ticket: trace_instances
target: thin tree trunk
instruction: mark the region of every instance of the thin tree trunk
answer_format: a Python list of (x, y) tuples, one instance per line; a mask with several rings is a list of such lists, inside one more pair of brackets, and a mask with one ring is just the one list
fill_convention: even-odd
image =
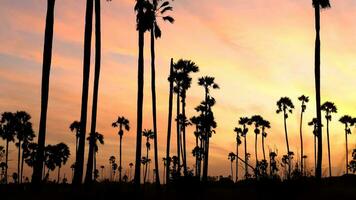
[[(301, 150), (301, 172), (302, 176), (304, 174), (303, 171), (303, 166), (304, 168), (303, 163), (303, 158), (304, 154), (303, 147), (303, 138), (302, 129), (303, 115), (303, 111), (301, 112), (300, 125), (300, 134)], [(303, 102), (302, 107), (304, 104)]]
[[(239, 181), (238, 180), (238, 159), (236, 159), (236, 169), (235, 178), (235, 182)], [(238, 141), (237, 142), (236, 148), (236, 152), (237, 158), (239, 156)]]
[(328, 151), (328, 159), (329, 163), (328, 161), (329, 167), (329, 177), (333, 176), (332, 175), (331, 162), (330, 147), (329, 131), (329, 122), (327, 119), (327, 135)]
[(317, 166), (316, 170), (315, 175), (317, 179), (321, 180), (322, 172), (322, 141), (321, 110), (321, 105), (320, 84), (320, 8), (319, 6), (315, 6), (315, 28), (316, 32), (315, 51), (315, 83), (316, 99), (316, 103), (317, 125), (317, 135), (318, 139)]
[(42, 179), (42, 174), (44, 158), (44, 152), (46, 131), (47, 111), (48, 106), (49, 84), (50, 74), (52, 55), (53, 33), (54, 21), (54, 12), (55, 0), (47, 0), (47, 11), (45, 33), (44, 45), (43, 58), (42, 75), (41, 94), (41, 108), (39, 128), (38, 139), (38, 151), (36, 157), (36, 161), (34, 164), (34, 168), (32, 178), (32, 184), (39, 184)]
[(89, 148), (87, 166), (85, 182), (89, 183), (92, 182), (93, 172), (93, 166), (95, 150), (94, 151), (95, 141), (94, 135), (96, 132), (97, 110), (98, 99), (99, 81), (100, 76), (101, 60), (101, 13), (100, 0), (95, 0), (95, 68), (93, 96), (92, 112), (91, 127), (91, 133), (94, 134), (90, 137)]
[(57, 182), (58, 184), (60, 181), (60, 171), (61, 167), (59, 165), (58, 169)]
[(231, 171), (231, 179), (233, 182), (233, 161), (230, 161)]
[(257, 150), (258, 150), (257, 144), (258, 140), (257, 142), (258, 137), (257, 136), (259, 135), (255, 134), (255, 153), (256, 167), (257, 170), (258, 166), (258, 161), (259, 163), (258, 158), (258, 154)]
[(119, 152), (120, 156), (119, 154), (119, 181), (121, 184), (122, 178), (122, 137), (120, 134), (120, 142), (119, 147), (120, 147)]
[(265, 138), (262, 133), (262, 148), (264, 160), (267, 161), (266, 159), (265, 150), (265, 143), (264, 140), (265, 142)]
[(8, 171), (8, 153), (9, 141), (7, 138), (6, 143), (6, 153), (5, 158), (6, 156), (5, 161), (6, 164), (5, 169), (5, 178), (4, 176), (5, 180), (6, 185), (8, 183), (7, 180), (8, 175), (7, 177)]
[(183, 140), (182, 144), (183, 148), (183, 164), (184, 172), (184, 176), (187, 176), (188, 172), (187, 168), (187, 164), (186, 149), (186, 130), (185, 123), (186, 115), (185, 111), (186, 103), (186, 91), (183, 91), (182, 104), (182, 111), (183, 119), (182, 134)]
[[(195, 166), (196, 164), (195, 169), (195, 176), (198, 177), (198, 162), (199, 152), (196, 152), (195, 159)], [(199, 148), (198, 144), (199, 146), (199, 139), (197, 135), (196, 137), (196, 148)]]
[(17, 183), (20, 183), (20, 180), (23, 179), (19, 176), (21, 176), (20, 170), (20, 166), (21, 162), (20, 164), (21, 156), (21, 140), (19, 140), (18, 144), (19, 142), (18, 153), (18, 161), (17, 165), (18, 164), (17, 168), (17, 172), (18, 176)]
[(314, 169), (316, 172), (317, 166), (317, 143), (316, 142), (317, 138), (314, 134), (314, 164), (315, 164)]
[[(169, 184), (169, 179), (170, 167), (169, 169), (170, 163), (170, 150), (171, 134), (172, 118), (173, 100), (173, 80), (169, 79), (170, 84), (169, 91), (169, 100), (168, 117), (167, 136), (167, 141), (166, 158), (167, 162), (166, 167), (166, 173), (165, 177), (166, 181), (166, 184)], [(170, 79), (173, 73), (173, 58), (171, 59), (170, 68)]]
[(80, 134), (78, 147), (78, 151), (76, 157), (76, 161), (74, 177), (73, 181), (75, 185), (81, 184), (83, 179), (83, 172), (85, 144), (86, 133), (87, 117), (88, 98), (89, 88), (90, 65), (91, 49), (92, 32), (93, 10), (93, 0), (87, 0), (86, 11), (84, 41), (84, 49), (83, 72), (82, 95), (81, 109), (80, 128)]
[(286, 111), (284, 111), (284, 121), (285, 135), (287, 148), (288, 164), (288, 178), (290, 178), (291, 170), (291, 161), (289, 153), (290, 152), (289, 147), (288, 135), (287, 128), (286, 120), (285, 115), (286, 115)]
[(180, 162), (180, 155), (181, 157), (180, 152), (180, 121), (179, 117), (180, 111), (180, 94), (179, 89), (180, 91), (180, 86), (181, 85), (177, 84), (178, 91), (177, 92), (177, 117), (176, 121), (177, 135), (177, 149), (178, 165), (178, 174), (180, 174), (181, 163)]
[[(139, 28), (139, 48), (138, 69), (138, 84), (137, 105), (137, 127), (136, 146), (136, 150), (135, 169), (135, 173), (134, 182), (137, 188), (138, 187), (140, 186), (141, 173), (140, 175), (141, 160), (142, 130), (142, 126), (143, 104), (143, 100), (144, 96), (143, 92), (144, 84), (144, 30), (141, 29), (143, 28)], [(143, 8), (140, 8), (139, 13), (138, 15), (142, 15), (143, 11)]]
[[(205, 129), (205, 143), (204, 147), (205, 147), (204, 151), (204, 155), (203, 172), (203, 178), (202, 176), (203, 182), (206, 182), (208, 177), (208, 163), (209, 145), (209, 131), (210, 133), (209, 127), (204, 127)], [(208, 88), (205, 88), (205, 101), (206, 105), (205, 108), (205, 119), (206, 121), (208, 110)]]
[(21, 174), (20, 179), (20, 183), (24, 182), (23, 181), (23, 176), (24, 162), (24, 150), (22, 150), (21, 164), (21, 168), (20, 173)]
[(155, 174), (156, 181), (156, 185), (159, 186), (160, 184), (159, 172), (158, 155), (158, 139), (157, 137), (158, 133), (157, 122), (156, 103), (156, 95), (155, 72), (155, 46), (154, 27), (152, 31), (151, 29), (151, 80), (152, 100), (152, 105), (153, 119), (154, 139), (154, 148), (155, 170), (156, 176)]
[[(247, 150), (247, 135), (245, 135), (244, 140), (245, 157), (245, 176), (246, 180), (248, 176), (248, 158), (247, 153), (248, 155)], [(243, 130), (245, 130), (245, 125), (244, 128)]]
[(345, 134), (346, 148), (346, 168), (344, 169), (346, 169), (345, 173), (348, 174), (348, 138), (346, 130), (347, 130), (347, 125), (345, 125)]

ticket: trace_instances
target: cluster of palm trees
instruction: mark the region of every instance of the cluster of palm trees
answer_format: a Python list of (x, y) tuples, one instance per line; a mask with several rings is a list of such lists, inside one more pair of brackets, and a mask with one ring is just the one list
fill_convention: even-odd
[[(250, 118), (245, 117), (241, 117), (238, 123), (241, 127), (237, 127), (233, 130), (236, 134), (236, 152), (231, 152), (227, 155), (231, 163), (231, 176), (233, 176), (232, 163), (236, 160), (236, 173), (235, 181), (238, 181), (238, 160), (240, 159), (245, 165), (245, 177), (247, 178), (251, 177), (248, 171), (249, 167), (253, 169), (255, 177), (257, 178), (261, 175), (267, 176), (268, 161), (267, 161), (264, 148), (265, 144), (264, 140), (267, 136), (266, 129), (271, 128), (269, 121), (265, 120), (260, 115), (255, 115)], [(290, 179), (292, 172), (292, 161), (294, 156), (294, 152), (290, 150), (288, 137), (287, 120), (290, 114), (292, 114), (295, 107), (291, 99), (287, 97), (281, 97), (277, 102), (277, 108), (276, 113), (279, 114), (279, 113), (283, 114), (284, 128), (287, 152), (282, 157), (282, 161), (281, 165), (285, 167), (287, 172), (286, 178)], [(306, 173), (305, 164), (305, 160), (308, 156), (304, 154), (303, 145), (303, 115), (306, 110), (309, 100), (308, 96), (303, 95), (297, 98), (301, 102), (300, 127), (300, 146), (301, 150), (300, 161), (295, 164), (295, 169), (293, 173), (297, 173), (304, 177)], [(327, 132), (329, 176), (332, 177), (329, 131), (329, 124), (332, 118), (332, 113), (336, 113), (337, 109), (334, 103), (328, 101), (321, 105), (321, 111), (325, 111), (326, 128)], [(347, 138), (350, 133), (351, 135), (351, 127), (356, 124), (356, 119), (348, 115), (344, 115), (339, 120), (345, 127), (346, 149), (346, 168), (345, 173), (347, 174), (349, 170), (353, 170), (354, 160), (350, 162), (348, 160), (348, 142)], [(248, 132), (248, 125), (251, 125), (254, 130), (255, 136), (255, 152), (256, 160), (255, 158), (256, 167), (254, 168), (248, 164), (250, 155), (247, 150), (246, 140), (246, 136)], [(309, 126), (313, 126), (314, 142), (314, 150), (315, 170), (317, 170), (317, 147), (318, 127), (317, 118), (313, 118), (308, 124)], [(273, 176), (278, 169), (276, 162), (277, 153), (274, 151), (270, 151), (270, 175)], [(262, 140), (263, 160), (259, 161), (258, 156), (257, 139), (258, 139), (257, 135), (261, 133), (262, 135)], [(242, 142), (240, 138), (244, 138), (245, 158), (243, 161), (239, 156), (239, 146)]]

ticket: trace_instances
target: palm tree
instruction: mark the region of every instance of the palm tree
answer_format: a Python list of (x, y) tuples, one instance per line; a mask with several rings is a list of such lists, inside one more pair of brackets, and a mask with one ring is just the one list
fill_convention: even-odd
[(233, 181), (233, 161), (235, 160), (236, 156), (233, 152), (230, 152), (228, 155), (228, 160), (230, 160), (231, 172), (231, 178)]
[(118, 119), (114, 122), (112, 123), (112, 127), (119, 127), (119, 131), (118, 134), (120, 138), (120, 147), (119, 164), (119, 182), (121, 182), (122, 164), (122, 138), (124, 133), (123, 130), (124, 128), (126, 131), (130, 131), (129, 120), (122, 116), (123, 117), (118, 117)]
[(2, 139), (6, 141), (6, 146), (5, 165), (5, 175), (4, 173), (5, 179), (5, 183), (7, 183), (8, 165), (9, 144), (10, 142), (14, 142), (15, 132), (14, 118), (15, 118), (14, 114), (10, 112), (4, 112), (3, 114), (2, 112), (0, 123), (0, 135)]
[[(323, 9), (330, 8), (331, 6), (329, 0), (312, 0), (312, 4), (315, 10), (315, 28), (316, 32), (315, 49), (315, 79), (316, 101), (316, 110), (318, 127), (321, 127), (322, 122), (321, 121), (321, 107), (320, 86), (320, 10)], [(322, 129), (320, 128), (321, 129), (317, 129), (318, 133), (318, 154), (317, 169), (315, 173), (316, 177), (321, 180), (322, 150)]]
[(237, 156), (236, 162), (236, 166), (235, 181), (236, 183), (238, 180), (238, 163), (239, 151), (238, 146), (241, 145), (242, 141), (241, 143), (241, 138), (242, 134), (240, 133), (242, 133), (241, 129), (237, 128), (235, 128), (234, 131), (236, 134), (236, 158)]
[(43, 55), (42, 77), (41, 90), (41, 111), (40, 116), (38, 144), (39, 145), (37, 157), (32, 177), (32, 183), (39, 184), (42, 179), (42, 174), (44, 158), (45, 139), (46, 133), (47, 111), (48, 106), (49, 84), (50, 73), (52, 57), (53, 32), (54, 22), (54, 14), (55, 0), (47, 0), (47, 10), (45, 30), (44, 46)]
[(249, 123), (248, 123), (249, 125), (254, 124), (255, 141), (255, 154), (256, 168), (257, 170), (259, 163), (258, 158), (258, 154), (257, 150), (258, 150), (257, 146), (258, 142), (257, 140), (258, 138), (258, 134), (260, 134), (260, 129), (259, 129), (262, 124), (263, 120), (263, 118), (259, 115), (255, 115), (253, 116), (252, 116)]
[(78, 149), (76, 157), (76, 161), (74, 177), (73, 182), (74, 184), (78, 184), (82, 183), (83, 175), (84, 154), (86, 134), (87, 114), (88, 99), (89, 85), (90, 66), (91, 48), (92, 31), (93, 11), (93, 0), (87, 0), (86, 9), (85, 27), (84, 40), (84, 48), (83, 71), (83, 75), (82, 94), (81, 111), (81, 115), (80, 122), (81, 122), (79, 142), (78, 145)]
[(309, 97), (304, 95), (301, 96), (297, 98), (299, 99), (297, 100), (301, 101), (301, 107), (300, 124), (300, 134), (301, 150), (301, 173), (303, 176), (303, 163), (304, 165), (303, 160), (304, 155), (303, 142), (302, 126), (303, 124), (303, 113), (305, 112), (306, 108), (306, 103), (310, 102), (309, 101)]
[(270, 122), (266, 120), (262, 120), (261, 124), (260, 124), (262, 128), (261, 127), (262, 133), (262, 145), (263, 155), (264, 161), (268, 161), (266, 160), (265, 149), (265, 138), (267, 137), (268, 133), (266, 132), (266, 128), (267, 129), (271, 128)]
[[(91, 128), (90, 133), (96, 133), (96, 129), (97, 109), (98, 100), (99, 80), (100, 76), (101, 60), (101, 10), (100, 1), (102, 0), (95, 0), (95, 73), (94, 77), (93, 100), (92, 107), (91, 124)], [(93, 138), (89, 140), (89, 146), (88, 157), (85, 181), (89, 183), (92, 182), (93, 172), (93, 168), (95, 152), (94, 147), (95, 146), (94, 142), (94, 138)], [(94, 134), (89, 134), (92, 135)], [(95, 168), (94, 171), (95, 173)]]
[(158, 185), (160, 184), (158, 164), (158, 147), (157, 142), (158, 144), (157, 137), (158, 132), (157, 129), (157, 124), (156, 103), (156, 99), (155, 76), (155, 39), (157, 39), (161, 37), (162, 32), (158, 24), (158, 18), (161, 17), (165, 21), (172, 23), (174, 22), (174, 19), (170, 16), (161, 16), (164, 15), (168, 11), (172, 11), (173, 8), (170, 6), (170, 2), (169, 1), (157, 0), (152, 0), (152, 5), (149, 1), (150, 5), (150, 10), (152, 15), (151, 20), (151, 30), (150, 28), (151, 36), (151, 82), (152, 100), (153, 122), (153, 130), (156, 134), (155, 133), (154, 144), (155, 160), (156, 184)]
[[(215, 122), (213, 114), (211, 110), (211, 106), (215, 104), (215, 100), (210, 96), (210, 89), (219, 89), (219, 85), (215, 83), (215, 77), (205, 76), (205, 77), (201, 77), (198, 81), (198, 85), (203, 87), (205, 91), (205, 109), (204, 124), (206, 124), (204, 128), (205, 130), (205, 145), (203, 172), (203, 182), (207, 181), (208, 171), (208, 167), (209, 147), (209, 139), (213, 130), (210, 129), (216, 127), (216, 122)], [(209, 102), (214, 102), (210, 104)]]
[(67, 145), (63, 143), (58, 143), (60, 144), (55, 145), (53, 151), (54, 149), (53, 155), (54, 153), (54, 162), (55, 164), (58, 168), (57, 183), (59, 183), (60, 177), (60, 170), (63, 164), (64, 165), (65, 165), (70, 155), (70, 151), (68, 146)]
[(317, 168), (317, 143), (318, 125), (317, 118), (313, 118), (312, 121), (311, 120), (308, 124), (309, 126), (313, 126), (314, 144), (314, 157), (315, 171)]
[(76, 151), (74, 152), (77, 152), (78, 148), (78, 145), (80, 133), (80, 126), (81, 126), (79, 121), (74, 121), (70, 124), (69, 128), (71, 132), (75, 133), (76, 140), (75, 145), (75, 149)]
[(235, 130), (234, 131), (239, 133), (244, 139), (245, 160), (244, 165), (245, 163), (245, 178), (247, 178), (249, 173), (248, 172), (248, 160), (247, 143), (247, 136), (248, 130), (247, 126), (250, 121), (250, 119), (246, 117), (241, 117), (238, 122), (241, 127), (242, 128), (235, 128)]
[(167, 136), (167, 144), (166, 155), (166, 159), (168, 162), (166, 166), (166, 175), (165, 173), (166, 184), (170, 183), (169, 182), (170, 168), (169, 169), (170, 163), (170, 151), (171, 133), (172, 118), (173, 100), (173, 63), (173, 59), (171, 59), (170, 68), (170, 74), (168, 78), (169, 84), (169, 100), (168, 117)]
[[(149, 151), (151, 146), (150, 141), (150, 139), (154, 139), (154, 137), (155, 133), (151, 130), (149, 130), (145, 129), (142, 134), (143, 134), (143, 137), (146, 137), (146, 158), (148, 161), (149, 157)], [(146, 163), (145, 169), (144, 182), (146, 182), (147, 169), (148, 165)]]
[(135, 176), (134, 180), (136, 187), (139, 187), (141, 174), (140, 175), (141, 160), (142, 128), (143, 98), (144, 76), (144, 33), (149, 30), (151, 25), (149, 20), (150, 14), (147, 9), (149, 4), (146, 0), (136, 0), (136, 3), (134, 9), (136, 12), (136, 22), (137, 26), (139, 47), (138, 66), (138, 82), (137, 105), (137, 127), (136, 148), (135, 171)]
[(349, 165), (348, 158), (348, 134), (352, 135), (351, 134), (351, 130), (350, 127), (354, 125), (355, 121), (354, 120), (351, 116), (347, 115), (342, 116), (339, 120), (343, 125), (344, 123), (345, 129), (343, 130), (345, 130), (346, 152), (346, 169), (345, 173), (348, 174), (348, 163)]
[[(294, 152), (292, 152), (290, 151), (289, 146), (288, 136), (287, 127), (287, 123), (286, 121), (288, 117), (288, 113), (292, 113), (292, 111), (294, 108), (294, 106), (290, 98), (286, 97), (282, 97), (277, 103), (277, 108), (276, 112), (277, 114), (283, 112), (284, 125), (285, 131), (286, 142), (287, 148), (287, 154), (288, 156)], [(288, 160), (287, 158), (288, 164), (288, 178), (290, 177), (291, 171), (291, 158), (289, 158)]]
[(328, 152), (329, 170), (329, 174), (330, 178), (332, 176), (331, 165), (330, 145), (329, 134), (329, 120), (330, 122), (332, 118), (331, 113), (337, 113), (337, 109), (334, 103), (330, 102), (326, 102), (321, 106), (321, 110), (324, 111), (325, 111), (326, 115), (325, 116), (327, 123), (327, 134)]
[(111, 169), (111, 175), (110, 177), (112, 182), (114, 177), (114, 176), (116, 168), (117, 168), (116, 160), (115, 156), (110, 156), (109, 160), (109, 164), (112, 166)]
[[(96, 166), (96, 155), (99, 149), (98, 142), (103, 145), (104, 143), (104, 136), (101, 134), (97, 132), (93, 133), (95, 134), (91, 133), (90, 132), (90, 136), (87, 137), (87, 139), (90, 143), (90, 140), (94, 140), (92, 141), (94, 145), (93, 147), (93, 151), (92, 154), (93, 152), (92, 158), (93, 156), (93, 174), (95, 174)], [(90, 181), (89, 182), (90, 184)]]

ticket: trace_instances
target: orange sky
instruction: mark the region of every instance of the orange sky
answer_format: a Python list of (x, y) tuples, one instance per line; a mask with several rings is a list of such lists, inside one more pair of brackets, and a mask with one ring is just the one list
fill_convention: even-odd
[[(288, 119), (289, 137), (292, 150), (296, 153), (300, 151), (298, 126), (300, 107), (297, 97), (303, 94), (310, 96), (311, 100), (307, 107), (305, 122), (310, 121), (314, 114), (314, 90), (313, 67), (314, 45), (314, 15), (310, 0), (271, 0), (267, 1), (253, 0), (207, 0), (201, 1), (175, 0), (173, 16), (177, 19), (174, 25), (160, 23), (164, 34), (157, 44), (157, 82), (159, 133), (159, 156), (163, 157), (166, 144), (166, 132), (168, 100), (168, 84), (167, 80), (170, 57), (190, 59), (199, 64), (200, 72), (193, 77), (193, 87), (188, 91), (187, 110), (189, 118), (195, 114), (194, 107), (203, 99), (203, 90), (196, 85), (198, 76), (209, 75), (214, 76), (222, 89), (212, 92), (218, 103), (214, 109), (218, 126), (216, 135), (212, 137), (210, 175), (229, 175), (228, 153), (234, 150), (235, 136), (233, 130), (237, 123), (239, 117), (260, 114), (271, 122), (272, 128), (266, 141), (270, 148), (278, 148), (281, 156), (286, 151), (282, 116), (275, 114), (277, 100), (282, 96), (290, 96), (296, 107), (294, 114)], [(133, 10), (134, 0), (115, 0), (109, 3), (102, 1), (102, 29), (103, 49), (98, 111), (98, 131), (105, 135), (105, 146), (100, 147), (98, 165), (107, 165), (110, 154), (118, 157), (118, 132), (109, 125), (119, 115), (123, 115), (130, 119), (132, 130), (124, 135), (123, 152), (124, 167), (133, 162), (135, 139), (137, 56), (137, 33), (135, 29), (135, 14)], [(34, 130), (38, 130), (44, 22), (46, 11), (46, 0), (21, 1), (3, 0), (0, 7), (0, 16), (2, 23), (0, 29), (0, 111), (26, 110), (33, 116)], [(60, 0), (56, 2), (54, 39), (48, 115), (47, 144), (64, 142), (74, 147), (74, 136), (68, 129), (69, 123), (80, 118), (85, 1)], [(332, 1), (333, 8), (322, 12), (322, 101), (331, 100), (337, 105), (339, 113), (334, 115), (331, 125), (331, 143), (333, 175), (343, 174), (344, 166), (344, 136), (343, 127), (338, 121), (341, 115), (346, 114), (356, 116), (355, 96), (354, 91), (356, 85), (354, 56), (356, 51), (356, 22), (353, 17), (356, 12), (356, 2), (352, 0)], [(152, 128), (151, 114), (149, 42), (147, 36), (146, 41), (146, 61), (144, 119), (144, 128)], [(313, 167), (313, 136), (310, 128), (304, 124), (305, 146), (309, 168)], [(194, 145), (194, 135), (189, 128), (187, 149), (190, 153)], [(251, 131), (248, 137), (250, 153), (254, 155), (253, 146), (254, 137)], [(350, 150), (356, 146), (356, 136), (350, 136)], [(16, 162), (14, 158), (10, 163), (10, 172), (15, 170)], [(74, 161), (70, 160), (64, 171), (70, 177), (69, 165)], [(325, 150), (323, 166), (326, 173), (327, 162)], [(11, 145), (11, 156), (15, 157), (15, 147)], [(191, 155), (188, 163), (191, 167), (195, 163)]]

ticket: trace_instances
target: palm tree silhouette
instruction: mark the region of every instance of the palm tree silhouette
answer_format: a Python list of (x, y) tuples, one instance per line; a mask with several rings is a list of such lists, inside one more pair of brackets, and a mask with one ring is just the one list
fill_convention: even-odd
[[(151, 146), (150, 141), (150, 139), (154, 139), (154, 137), (155, 133), (151, 130), (149, 130), (145, 129), (143, 132), (143, 137), (146, 137), (146, 159), (149, 160), (149, 151)], [(147, 162), (145, 168), (144, 182), (146, 182), (146, 177), (148, 168), (146, 167), (148, 167)]]
[[(239, 157), (239, 150), (238, 146), (241, 145), (242, 141), (241, 143), (241, 131), (237, 128), (235, 128), (234, 131), (236, 134), (236, 157)], [(238, 159), (236, 159), (236, 166), (235, 181), (236, 183), (238, 180)]]
[(348, 174), (348, 164), (349, 166), (348, 157), (348, 135), (352, 133), (350, 127), (351, 126), (353, 126), (355, 122), (353, 118), (352, 117), (348, 115), (346, 115), (342, 116), (339, 120), (343, 125), (344, 123), (345, 129), (344, 127), (345, 133), (345, 140), (346, 144), (345, 142), (346, 148), (346, 168), (345, 173)]
[(325, 111), (326, 115), (325, 116), (327, 123), (327, 134), (328, 152), (329, 170), (329, 174), (330, 178), (332, 176), (331, 163), (330, 147), (329, 130), (329, 121), (331, 121), (332, 117), (331, 118), (331, 113), (337, 113), (337, 109), (334, 103), (330, 102), (326, 102), (321, 106), (321, 110), (324, 111)]
[(198, 79), (198, 85), (203, 87), (205, 91), (205, 106), (203, 102), (205, 112), (204, 119), (204, 135), (205, 146), (204, 149), (205, 150), (204, 155), (203, 176), (203, 181), (205, 182), (207, 181), (208, 171), (208, 167), (209, 147), (209, 140), (211, 136), (212, 132), (211, 128), (215, 128), (216, 127), (216, 123), (214, 119), (213, 112), (212, 114), (211, 107), (215, 104), (215, 100), (210, 95), (210, 89), (219, 89), (219, 85), (215, 83), (215, 77), (205, 76)]
[(266, 132), (266, 128), (267, 129), (271, 128), (270, 122), (266, 120), (262, 120), (260, 124), (261, 125), (262, 137), (262, 144), (263, 158), (264, 158), (263, 160), (267, 162), (266, 156), (265, 153), (265, 138), (267, 137), (268, 133)]
[(53, 154), (54, 158), (53, 159), (55, 164), (58, 168), (57, 183), (59, 183), (60, 177), (60, 170), (63, 164), (64, 165), (65, 165), (70, 155), (69, 147), (65, 144), (64, 143), (60, 143), (56, 145), (55, 144), (53, 151), (54, 151)]
[(171, 162), (170, 155), (170, 150), (171, 134), (172, 118), (173, 100), (173, 86), (174, 82), (173, 77), (173, 59), (171, 59), (170, 68), (170, 74), (168, 78), (169, 84), (169, 98), (168, 117), (167, 136), (167, 141), (166, 158), (167, 162), (168, 160), (166, 167), (166, 175), (165, 173), (166, 184), (169, 184), (170, 168), (170, 160)]
[(70, 131), (74, 133), (75, 133), (76, 140), (75, 145), (75, 151), (76, 149), (75, 153), (76, 153), (78, 149), (78, 145), (80, 133), (80, 126), (81, 126), (79, 121), (73, 121), (69, 127)]
[[(96, 155), (99, 149), (98, 142), (103, 145), (104, 143), (104, 136), (101, 134), (97, 132), (93, 133), (95, 134), (91, 133), (90, 134), (87, 138), (88, 141), (92, 140), (94, 147), (93, 145), (93, 150), (92, 154), (93, 152), (92, 158), (93, 156), (93, 171), (92, 169), (93, 173), (92, 176), (94, 175), (95, 178), (96, 162)], [(91, 180), (87, 182), (89, 182), (89, 183), (93, 180)]]
[(278, 154), (274, 151), (272, 151), (269, 153), (270, 161), (270, 175), (271, 177), (275, 175), (276, 171), (277, 173), (279, 169), (278, 168), (276, 159), (277, 155)]
[(116, 159), (115, 156), (110, 156), (109, 161), (110, 166), (111, 164), (111, 172), (110, 176), (111, 174), (110, 178), (112, 182), (114, 179), (115, 174), (115, 170), (117, 169)]
[(38, 142), (38, 152), (37, 157), (32, 176), (32, 183), (37, 184), (41, 182), (42, 178), (42, 174), (44, 158), (45, 140), (46, 133), (47, 111), (48, 105), (49, 85), (50, 73), (52, 57), (53, 31), (54, 23), (54, 14), (55, 0), (47, 0), (47, 9), (44, 40), (43, 61), (42, 71), (41, 94), (41, 107), (39, 127)]
[[(322, 122), (321, 115), (321, 107), (320, 86), (320, 10), (323, 9), (330, 8), (331, 6), (329, 0), (312, 0), (312, 4), (314, 8), (315, 12), (315, 29), (316, 33), (315, 48), (315, 79), (316, 101), (316, 105), (317, 123), (318, 123), (317, 127), (321, 127)], [(322, 171), (321, 172), (322, 162), (322, 129), (320, 128), (321, 129), (317, 129), (318, 133), (318, 154), (317, 167), (315, 172), (315, 176), (319, 179), (321, 179)]]
[(230, 160), (231, 174), (231, 178), (233, 181), (233, 163), (236, 157), (236, 155), (232, 152), (231, 151), (228, 155), (228, 160)]
[(15, 136), (15, 126), (14, 119), (15, 117), (13, 113), (9, 112), (4, 112), (3, 114), (2, 112), (0, 123), (0, 135), (2, 139), (6, 141), (6, 145), (5, 164), (5, 172), (4, 176), (5, 178), (4, 182), (7, 183), (8, 171), (8, 160), (9, 148), (9, 144), (10, 142), (14, 142)]
[(303, 136), (302, 132), (303, 126), (302, 127), (303, 123), (303, 113), (305, 112), (306, 108), (306, 103), (310, 102), (309, 101), (309, 97), (304, 95), (301, 96), (297, 98), (299, 99), (297, 100), (301, 101), (301, 107), (300, 124), (300, 134), (301, 150), (301, 172), (302, 176), (304, 174), (303, 169), (304, 166), (302, 165), (304, 164), (303, 161), (304, 154), (303, 143)]
[(315, 171), (317, 167), (317, 139), (318, 129), (317, 131), (318, 127), (318, 123), (317, 118), (313, 118), (312, 121), (311, 120), (308, 124), (309, 126), (313, 126), (314, 143), (314, 157)]
[(151, 26), (150, 21), (151, 15), (149, 11), (149, 5), (148, 1), (144, 0), (136, 0), (136, 3), (134, 9), (136, 13), (136, 22), (138, 34), (139, 51), (138, 62), (138, 82), (137, 105), (137, 125), (136, 148), (135, 171), (135, 176), (134, 181), (137, 188), (140, 184), (140, 179), (141, 175), (140, 172), (141, 162), (142, 128), (143, 103), (144, 71), (144, 33), (149, 30)]
[(89, 89), (89, 83), (91, 51), (92, 30), (93, 12), (93, 0), (87, 0), (86, 9), (85, 27), (84, 36), (84, 48), (83, 71), (83, 77), (82, 92), (81, 111), (81, 115), (80, 120), (81, 124), (77, 155), (76, 156), (76, 161), (74, 177), (73, 182), (75, 184), (79, 184), (82, 182), (83, 176), (84, 153), (85, 147), (86, 132), (87, 118), (88, 95)]
[(244, 161), (245, 167), (245, 177), (246, 179), (249, 175), (248, 170), (248, 160), (247, 143), (247, 136), (248, 130), (247, 126), (250, 121), (250, 119), (246, 117), (241, 117), (238, 122), (238, 124), (242, 127), (240, 128), (235, 128), (235, 130), (234, 131), (239, 133), (243, 138), (244, 136), (244, 145), (245, 163)]
[(130, 131), (129, 120), (122, 116), (123, 117), (118, 117), (118, 119), (114, 122), (112, 123), (112, 127), (119, 127), (119, 131), (118, 134), (120, 138), (120, 146), (119, 163), (119, 182), (121, 182), (122, 172), (122, 138), (124, 133), (123, 129), (127, 130), (125, 131)]
[[(277, 103), (277, 108), (276, 112), (277, 114), (282, 112), (283, 114), (284, 124), (286, 141), (287, 149), (287, 155), (290, 156), (293, 152), (290, 151), (289, 146), (288, 136), (287, 127), (287, 123), (286, 121), (288, 117), (288, 113), (292, 113), (292, 111), (294, 108), (294, 106), (290, 98), (286, 97), (282, 97)], [(291, 171), (291, 160), (293, 160), (289, 157), (289, 158), (284, 160), (288, 161), (288, 178), (290, 177)]]
[[(101, 8), (100, 1), (102, 0), (95, 0), (95, 66), (94, 79), (93, 98), (92, 109), (91, 122), (91, 126), (90, 133), (96, 133), (97, 110), (98, 98), (99, 83), (101, 63)], [(89, 146), (87, 166), (85, 180), (85, 182), (89, 183), (92, 182), (93, 178), (93, 172), (95, 172), (95, 166), (93, 171), (94, 159), (96, 153), (95, 150), (95, 141), (94, 143), (95, 138), (91, 138), (92, 139), (89, 139)], [(95, 134), (89, 134), (89, 138), (91, 135), (95, 136)]]
[(158, 18), (162, 18), (165, 21), (172, 23), (175, 21), (171, 16), (165, 16), (167, 11), (173, 11), (169, 1), (157, 0), (152, 0), (152, 3), (149, 1), (151, 16), (151, 26), (150, 30), (151, 34), (151, 83), (152, 101), (153, 123), (153, 130), (156, 134), (155, 133), (154, 144), (155, 160), (156, 184), (158, 185), (160, 184), (158, 162), (158, 145), (157, 136), (158, 132), (157, 127), (156, 100), (155, 76), (155, 40), (161, 37), (162, 33), (161, 29), (158, 24)]
[(256, 169), (257, 169), (259, 164), (258, 155), (258, 145), (257, 147), (258, 141), (257, 142), (258, 136), (259, 133), (260, 135), (260, 126), (262, 125), (263, 119), (260, 115), (255, 115), (253, 116), (252, 116), (248, 124), (251, 125), (253, 124), (254, 125), (255, 141), (255, 153)]

